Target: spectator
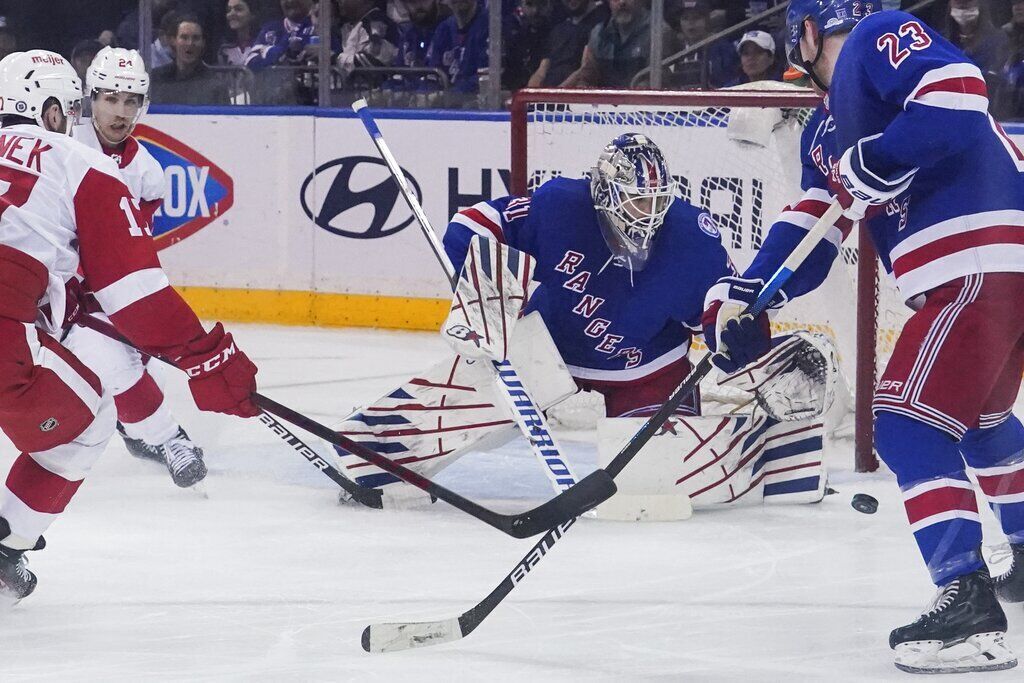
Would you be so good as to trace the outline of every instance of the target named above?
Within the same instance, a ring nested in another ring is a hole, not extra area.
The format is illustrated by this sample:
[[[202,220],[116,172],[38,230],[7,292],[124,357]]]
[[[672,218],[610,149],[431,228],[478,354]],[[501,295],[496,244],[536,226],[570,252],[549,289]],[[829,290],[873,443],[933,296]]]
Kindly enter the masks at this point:
[[[86,71],[99,51],[103,49],[104,45],[98,41],[89,39],[80,41],[73,47],[70,57],[70,62],[81,80],[84,89]]]
[[[991,77],[1001,71],[1008,58],[1008,40],[1006,34],[995,27],[989,17],[987,7],[978,0],[950,0],[944,35],[965,53],[981,70],[992,86]]]
[[[538,67],[528,82],[529,87],[563,87],[566,80],[580,68],[583,53],[593,29],[608,20],[609,12],[607,5],[603,1],[587,0],[560,0],[567,16],[564,20],[556,24],[549,35],[545,54]]]
[[[738,44],[737,48],[740,58],[741,75],[726,85],[731,86],[762,81],[782,81],[784,67],[777,58],[775,40],[769,33],[758,30],[745,33]]]
[[[280,64],[306,64],[316,50],[305,50],[316,33],[312,15],[313,0],[279,0],[283,18],[266,23],[261,28],[258,36],[246,59],[246,64],[250,69],[257,70]]]
[[[439,24],[428,54],[428,66],[444,69],[450,78],[452,90],[458,93],[469,94],[479,92],[478,70],[488,68],[488,12],[477,0],[444,0],[453,14]]]
[[[718,88],[737,77],[739,70],[737,53],[732,43],[725,39],[719,39],[701,51],[696,52],[669,67],[669,83],[676,88],[704,86],[703,71],[706,65],[707,85],[712,88]],[[707,0],[682,0],[679,21],[678,46],[680,50],[687,49],[709,37],[712,33],[710,21],[711,8]]]
[[[638,72],[648,66],[650,61],[650,15],[642,0],[609,0],[610,16],[607,22],[594,28],[584,51],[581,67],[566,80],[564,86],[591,86],[617,88],[628,88]],[[673,42],[667,25],[658,28],[665,33],[665,55],[671,54]]]
[[[350,76],[354,68],[361,67],[379,67],[393,64],[398,54],[399,35],[397,27],[387,16],[386,12],[373,0],[338,0],[339,13],[344,22],[341,27],[341,48],[335,62],[344,75]],[[385,77],[369,78],[371,83],[379,84]]]
[[[398,55],[395,62],[396,66],[421,67],[427,65],[427,55],[435,32],[441,21],[438,5],[438,0],[404,0],[404,7],[409,18],[408,22],[400,27],[400,38]]]
[[[176,12],[171,11],[164,13],[160,20],[156,37],[150,47],[150,70],[173,63],[175,56],[173,47],[180,17]]]
[[[218,50],[218,63],[223,65],[244,66],[249,52],[255,43],[258,30],[261,11],[259,0],[228,0],[226,6],[226,20],[229,31],[228,37],[223,41]]]
[[[227,88],[202,60],[205,44],[203,29],[194,16],[185,16],[179,20],[174,40],[175,62],[152,70],[152,102],[157,103],[198,105],[221,104],[228,104],[229,100]]]
[[[512,90],[517,90],[525,86],[531,77],[539,68],[552,26],[551,22],[552,10],[551,0],[523,0],[513,20],[515,23],[511,33],[505,77],[505,86]]]
[[[1024,0],[1012,0],[1011,7],[1011,20],[1001,28],[1006,35],[1008,40],[1009,63],[1014,64],[1021,61],[1024,56]]]

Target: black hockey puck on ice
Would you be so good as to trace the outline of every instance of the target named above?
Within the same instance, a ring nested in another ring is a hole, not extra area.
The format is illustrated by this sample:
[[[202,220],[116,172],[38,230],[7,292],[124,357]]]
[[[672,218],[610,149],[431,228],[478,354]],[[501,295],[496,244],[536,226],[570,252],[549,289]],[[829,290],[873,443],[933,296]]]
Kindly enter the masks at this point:
[[[873,497],[867,494],[859,493],[853,496],[851,503],[852,507],[858,511],[865,514],[873,514],[877,511],[878,505],[878,501]]]

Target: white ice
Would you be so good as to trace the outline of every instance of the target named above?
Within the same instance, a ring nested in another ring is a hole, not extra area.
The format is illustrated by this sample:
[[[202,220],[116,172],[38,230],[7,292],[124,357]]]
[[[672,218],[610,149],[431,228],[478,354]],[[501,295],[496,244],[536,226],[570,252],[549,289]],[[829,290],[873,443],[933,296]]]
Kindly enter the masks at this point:
[[[814,506],[699,512],[687,522],[638,524],[584,520],[571,530],[512,596],[467,639],[451,644],[387,655],[369,655],[360,649],[360,632],[371,621],[446,619],[470,607],[502,579],[534,541],[516,541],[440,503],[426,510],[378,512],[337,506],[336,486],[257,422],[196,413],[181,377],[166,373],[168,389],[182,423],[208,452],[208,500],[175,488],[160,466],[130,458],[116,437],[72,504],[47,534],[48,548],[29,557],[40,582],[34,594],[0,618],[0,679],[7,681],[416,680],[898,680],[887,644],[888,630],[917,616],[933,592],[910,535],[896,486],[888,474],[855,475],[848,456],[835,463],[831,484],[841,492]],[[436,335],[232,325],[238,340],[260,367],[260,387],[267,395],[330,424],[440,358],[446,351]],[[525,508],[549,496],[546,480],[523,445],[465,459],[446,472],[443,481],[459,491],[510,510]],[[1016,605],[1010,611],[1010,645],[1024,655],[1024,610]],[[566,443],[580,472],[593,468],[593,447],[581,441]],[[881,502],[877,515],[863,515],[849,505],[855,492],[868,492]],[[984,513],[988,544],[1003,542],[991,514]],[[14,448],[4,440],[0,454],[5,472]],[[990,677],[1019,681],[1020,669]]]

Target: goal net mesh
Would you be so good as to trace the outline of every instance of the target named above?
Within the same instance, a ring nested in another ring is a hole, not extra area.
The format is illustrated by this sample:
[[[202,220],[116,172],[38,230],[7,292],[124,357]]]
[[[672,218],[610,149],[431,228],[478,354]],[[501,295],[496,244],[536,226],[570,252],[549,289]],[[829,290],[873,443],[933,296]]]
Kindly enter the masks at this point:
[[[817,101],[807,91],[786,89],[778,92],[648,93],[631,104],[629,94],[553,92],[532,95],[525,103],[513,108],[513,130],[519,116],[520,134],[513,133],[513,179],[525,179],[528,192],[555,176],[585,177],[608,141],[627,131],[645,134],[662,148],[683,199],[708,211],[714,217],[733,262],[741,271],[750,263],[780,211],[801,196],[800,137]],[[857,336],[857,237],[855,233],[845,240],[840,257],[822,288],[787,305],[772,322],[776,333],[802,328],[827,335],[835,344],[845,376],[852,387],[858,361]],[[891,283],[882,272],[870,301],[860,303],[874,312],[877,328],[875,348],[861,354],[861,361],[881,369],[891,353],[896,336],[908,314]]]

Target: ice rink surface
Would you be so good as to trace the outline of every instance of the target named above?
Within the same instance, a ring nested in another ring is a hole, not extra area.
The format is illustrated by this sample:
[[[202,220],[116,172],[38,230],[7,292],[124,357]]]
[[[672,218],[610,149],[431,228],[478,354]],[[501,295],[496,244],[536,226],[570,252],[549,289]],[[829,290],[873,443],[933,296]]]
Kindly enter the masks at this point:
[[[207,451],[209,499],[175,488],[161,467],[129,457],[117,436],[67,512],[47,533],[48,549],[29,555],[40,582],[34,594],[0,618],[3,681],[211,681],[218,680],[321,681],[685,680],[692,681],[911,680],[892,667],[888,631],[915,618],[934,593],[908,530],[897,488],[888,474],[855,475],[850,454],[833,463],[831,485],[840,491],[817,505],[699,512],[687,522],[638,524],[585,520],[575,526],[530,576],[469,638],[453,644],[386,655],[363,653],[359,634],[370,621],[446,619],[468,609],[496,585],[535,541],[516,541],[442,504],[421,510],[379,512],[337,506],[337,487],[257,422],[195,412],[181,376],[162,372],[181,423]],[[446,354],[442,341],[432,334],[231,325],[241,346],[257,362],[262,392],[333,426],[359,403],[372,400]],[[443,483],[508,511],[524,509],[551,494],[524,442],[463,459],[444,473]],[[594,468],[594,448],[583,440],[563,443],[581,475]],[[1010,608],[1010,645],[1024,656],[1024,608]],[[868,492],[881,502],[876,515],[859,514],[849,504],[855,492]],[[983,513],[991,544],[1003,542],[991,513]],[[1020,681],[1020,668],[984,678]],[[4,440],[0,455],[5,471],[14,449]]]

